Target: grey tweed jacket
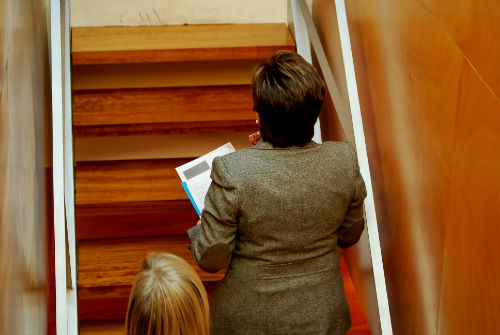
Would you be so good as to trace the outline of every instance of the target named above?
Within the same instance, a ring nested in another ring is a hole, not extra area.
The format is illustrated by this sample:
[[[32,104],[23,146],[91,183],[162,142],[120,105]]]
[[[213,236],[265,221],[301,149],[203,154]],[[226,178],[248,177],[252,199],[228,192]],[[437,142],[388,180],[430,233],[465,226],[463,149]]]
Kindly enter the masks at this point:
[[[349,144],[341,142],[309,143],[302,147],[275,148],[261,140],[255,147],[235,152],[215,159],[212,168],[212,183],[207,194],[200,224],[188,230],[194,259],[205,271],[214,272],[227,266],[227,273],[210,296],[211,330],[212,334],[345,334],[350,327],[351,320],[339,267],[339,245],[345,247],[358,241],[363,228],[363,202],[366,192],[353,150]]]

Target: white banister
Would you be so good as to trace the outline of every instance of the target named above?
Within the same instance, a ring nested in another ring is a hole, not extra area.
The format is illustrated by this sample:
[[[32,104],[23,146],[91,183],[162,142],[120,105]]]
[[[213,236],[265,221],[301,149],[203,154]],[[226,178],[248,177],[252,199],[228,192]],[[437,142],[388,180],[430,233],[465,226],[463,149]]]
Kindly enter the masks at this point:
[[[75,196],[74,173],[74,167],[72,113],[71,65],[71,40],[69,0],[63,0],[64,6],[63,17],[64,29],[64,73],[65,77],[64,84],[64,102],[65,106],[64,113],[64,153],[65,183],[65,207],[66,211],[67,243],[69,267],[71,274],[71,281],[67,293],[67,310],[68,334],[78,334],[78,313],[77,290],[76,236],[75,221]]]
[[[383,264],[373,193],[369,163],[358,92],[353,59],[346,10],[344,0],[335,0],[340,39],[348,92],[354,135],[357,151],[358,160],[360,168],[360,172],[365,182],[367,190],[367,197],[365,200],[365,207],[366,219],[374,277],[382,335],[393,335]]]
[[[69,31],[69,0],[50,0],[50,42],[52,93],[52,111],[53,197],[55,264],[56,318],[56,328],[57,334],[78,334],[78,327],[76,289],[76,266],[74,208],[73,153],[71,117],[71,96]]]

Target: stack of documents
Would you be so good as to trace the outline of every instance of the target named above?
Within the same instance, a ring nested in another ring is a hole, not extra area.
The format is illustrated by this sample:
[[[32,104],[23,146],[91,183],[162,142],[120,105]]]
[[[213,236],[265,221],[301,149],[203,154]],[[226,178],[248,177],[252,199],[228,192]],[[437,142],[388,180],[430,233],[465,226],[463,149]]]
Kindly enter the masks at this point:
[[[182,185],[193,205],[199,217],[201,217],[201,213],[204,207],[204,199],[211,183],[210,173],[211,174],[212,161],[216,157],[221,156],[235,151],[235,149],[231,143],[226,143],[226,144],[214,150],[209,153],[183,165],[176,168],[176,170],[182,182]]]

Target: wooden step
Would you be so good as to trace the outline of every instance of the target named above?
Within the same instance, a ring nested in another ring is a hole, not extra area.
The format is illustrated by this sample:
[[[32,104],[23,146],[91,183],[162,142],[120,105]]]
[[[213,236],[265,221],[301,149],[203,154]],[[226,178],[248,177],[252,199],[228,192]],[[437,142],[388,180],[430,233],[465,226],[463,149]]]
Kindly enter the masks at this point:
[[[74,145],[75,149],[75,159],[78,162],[89,161],[121,161],[128,160],[163,159],[185,157],[199,157],[230,141],[237,150],[245,149],[251,147],[248,137],[250,132],[246,131],[244,132],[206,133],[186,134],[173,134],[138,136],[118,136],[96,137],[75,137]]]
[[[163,236],[185,234],[187,229],[196,224],[198,217],[192,205],[182,187],[181,182],[174,168],[183,164],[193,158],[183,158],[181,159],[166,159],[92,162],[78,162],[76,166],[76,234],[78,240],[132,237]]]
[[[160,159],[121,161],[76,162],[76,196],[75,200],[77,208],[82,205],[89,205],[123,203],[146,203],[158,201],[187,200],[188,198],[183,189],[175,168],[193,159],[191,158],[180,158],[176,159]]]
[[[162,236],[183,234],[196,223],[199,218],[189,200],[172,200],[168,201],[140,202],[119,203],[90,205],[81,205],[76,207],[76,236],[78,240],[89,239],[97,239],[130,237]]]
[[[132,238],[97,240],[80,240],[78,244],[79,260],[78,294],[79,320],[90,320],[121,319],[125,317],[128,299],[133,281],[141,266],[143,260],[149,252],[167,252],[175,254],[186,260],[199,274],[209,292],[213,289],[214,284],[223,277],[225,272],[211,273],[204,272],[195,263],[188,248],[189,238],[185,234],[162,237]]]
[[[220,86],[145,88],[93,90],[82,90],[73,92],[73,121],[75,136],[131,135],[206,132],[245,131],[255,131],[256,127],[250,85],[226,85]]]
[[[79,327],[80,335],[125,335],[125,319],[112,319],[110,320],[91,320],[93,321],[84,320],[80,322]]]
[[[128,297],[132,283],[146,255],[151,252],[167,252],[175,254],[184,259],[195,269],[203,281],[219,281],[224,275],[224,270],[217,273],[207,273],[200,269],[193,260],[188,246],[191,242],[185,233],[184,235],[174,235],[165,237],[133,238],[109,240],[89,240],[79,241],[79,273],[78,282],[79,298],[84,299],[124,298]]]
[[[136,63],[191,61],[254,59],[265,59],[273,52],[280,49],[295,50],[294,41],[284,22],[275,24],[218,24],[171,26],[108,27],[78,27],[72,28],[72,65],[97,64]]]
[[[153,63],[111,64],[87,65],[72,66],[72,90],[133,88],[205,86],[238,85],[250,85],[254,67],[261,61],[251,60],[226,60],[224,61],[189,62]]]
[[[85,320],[91,321],[98,320],[113,320],[122,319],[124,323],[128,301],[128,295],[127,297],[105,298],[102,297],[86,298],[79,297],[78,304],[79,308],[78,312],[80,321]],[[212,281],[205,281],[203,283],[209,296],[218,282]]]
[[[111,309],[102,311],[100,315],[105,319],[108,316],[115,319],[105,320],[94,320],[84,317],[89,316],[84,313],[82,321],[80,324],[80,333],[88,335],[93,334],[97,335],[102,334],[123,334],[127,302],[126,300],[121,300],[121,305],[116,305]],[[340,263],[344,284],[346,298],[349,304],[352,320],[352,326],[347,334],[352,335],[371,334],[369,326],[367,322],[356,291],[352,282],[352,280],[343,258]],[[100,308],[97,301],[89,300],[80,305],[88,312]],[[210,293],[210,288],[207,289]],[[120,303],[120,300],[115,301]]]

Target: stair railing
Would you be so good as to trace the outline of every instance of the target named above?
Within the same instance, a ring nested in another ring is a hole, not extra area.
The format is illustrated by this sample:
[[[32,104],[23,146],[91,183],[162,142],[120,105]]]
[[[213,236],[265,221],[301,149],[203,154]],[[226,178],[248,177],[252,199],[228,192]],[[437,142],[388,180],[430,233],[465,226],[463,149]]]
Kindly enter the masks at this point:
[[[346,12],[344,0],[335,0],[335,4],[347,87],[349,106],[345,105],[333,76],[320,39],[317,32],[310,12],[305,0],[288,0],[288,17],[293,19],[293,27],[298,53],[312,64],[311,45],[315,53],[316,58],[335,108],[344,136],[356,149],[361,174],[365,182],[367,190],[367,197],[365,201],[365,213],[368,235],[368,242],[362,239],[360,243],[369,243],[369,248],[371,259],[379,316],[381,333],[387,335],[393,335],[384,273],[372,185],[360,106],[356,80]],[[315,135],[313,139],[321,141],[319,122],[315,130]]]
[[[74,169],[72,123],[70,41],[69,0],[50,0],[50,42],[52,93],[52,139],[53,197],[55,265],[56,321],[56,328],[57,334],[78,334],[77,292],[76,275],[76,251],[74,201]]]

